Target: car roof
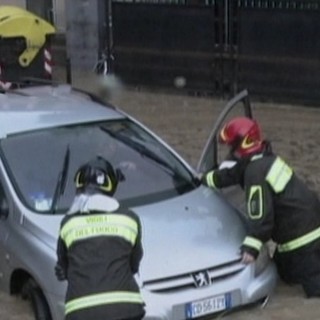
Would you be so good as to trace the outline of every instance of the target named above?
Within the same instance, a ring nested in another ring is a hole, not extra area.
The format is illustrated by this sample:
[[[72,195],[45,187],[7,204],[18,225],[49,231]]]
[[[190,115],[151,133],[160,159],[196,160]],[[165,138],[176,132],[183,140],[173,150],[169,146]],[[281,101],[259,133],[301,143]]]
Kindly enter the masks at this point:
[[[61,126],[86,122],[93,122],[97,121],[124,118],[124,113],[111,105],[103,103],[92,95],[76,89],[69,85],[42,85],[0,92],[0,139],[13,134],[52,127]]]

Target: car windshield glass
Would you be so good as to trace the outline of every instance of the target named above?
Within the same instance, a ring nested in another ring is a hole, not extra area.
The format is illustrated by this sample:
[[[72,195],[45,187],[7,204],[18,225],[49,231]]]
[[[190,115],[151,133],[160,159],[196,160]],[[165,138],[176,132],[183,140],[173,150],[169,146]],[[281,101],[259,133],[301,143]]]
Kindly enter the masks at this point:
[[[135,206],[162,200],[189,191],[195,187],[192,175],[186,167],[162,144],[145,130],[131,121],[127,120],[118,120],[42,130],[11,136],[1,142],[1,146],[6,166],[13,182],[17,193],[25,204],[34,210],[47,213],[64,212],[69,208],[75,195],[74,178],[77,168],[97,156],[102,156],[110,162],[117,171],[120,181],[115,196],[119,201],[126,205]]]

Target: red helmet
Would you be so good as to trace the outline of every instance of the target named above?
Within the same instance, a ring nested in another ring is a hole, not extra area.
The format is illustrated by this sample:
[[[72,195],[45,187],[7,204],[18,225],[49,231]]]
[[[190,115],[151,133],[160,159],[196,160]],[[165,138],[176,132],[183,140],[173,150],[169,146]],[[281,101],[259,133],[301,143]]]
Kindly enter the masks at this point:
[[[263,148],[263,142],[261,136],[261,132],[260,128],[258,124],[255,120],[245,117],[238,117],[233,119],[226,124],[225,125],[220,132],[219,139],[220,143],[226,144],[232,147],[232,151],[234,155],[238,157],[242,157],[249,156],[255,153],[261,152]]]

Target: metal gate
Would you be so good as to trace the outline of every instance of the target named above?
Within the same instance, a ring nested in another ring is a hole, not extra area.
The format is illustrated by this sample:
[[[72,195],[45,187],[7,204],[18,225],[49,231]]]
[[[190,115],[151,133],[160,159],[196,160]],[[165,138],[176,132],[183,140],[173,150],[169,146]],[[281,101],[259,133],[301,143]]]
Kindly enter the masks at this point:
[[[320,43],[318,39],[320,32],[320,1],[268,0],[233,1],[237,25],[235,30],[238,34],[237,40],[238,54],[238,72],[237,81],[239,87],[246,88],[253,94],[260,98],[269,100],[318,105],[320,98]]]
[[[235,85],[236,81],[234,72],[236,68],[225,63],[225,60],[234,62],[234,52],[225,48],[225,12],[224,1],[213,1],[206,3],[201,1],[170,3],[130,3],[113,1],[109,14],[112,19],[112,38],[112,42],[109,46],[109,61],[112,67],[112,71],[118,75],[127,83],[137,85],[158,87],[173,88],[175,84],[184,90],[222,93]],[[183,79],[182,83],[177,83],[178,79]]]
[[[115,73],[127,84],[137,86],[146,86],[157,88],[176,89],[194,92],[210,93],[219,96],[228,97],[245,88],[254,96],[267,100],[317,104],[320,97],[320,45],[318,38],[320,31],[320,2],[316,0],[138,0],[131,2],[127,0],[95,0],[90,7],[79,5],[80,0],[68,0],[68,12],[73,12],[69,21],[69,42],[72,46],[69,52],[73,67],[93,66],[97,56],[107,55],[107,70]],[[88,37],[82,37],[85,29]],[[104,15],[100,22],[100,14]]]
[[[183,89],[193,91],[208,92],[222,96],[229,96],[246,87],[252,95],[262,99],[303,103],[316,103],[320,97],[319,87],[320,83],[320,45],[318,38],[320,31],[320,2],[315,0],[218,0],[209,2],[205,0],[179,1],[166,0],[149,3],[145,0],[133,2],[112,1],[109,14],[112,19],[112,43],[109,43],[109,62],[113,69],[127,84],[174,88],[175,79],[180,77],[186,80]]]

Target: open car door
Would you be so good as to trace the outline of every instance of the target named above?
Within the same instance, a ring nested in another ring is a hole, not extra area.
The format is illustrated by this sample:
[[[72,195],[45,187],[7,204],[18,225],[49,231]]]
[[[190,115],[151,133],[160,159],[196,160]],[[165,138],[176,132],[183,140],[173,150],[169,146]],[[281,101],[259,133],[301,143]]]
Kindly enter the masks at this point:
[[[218,135],[223,126],[234,117],[244,116],[252,118],[252,110],[249,98],[248,90],[243,90],[228,102],[223,109],[215,122],[212,130],[206,143],[197,166],[197,171],[203,173],[213,169],[217,169],[222,166],[229,166],[233,164],[229,161],[225,161],[229,151],[229,148],[218,143]],[[245,204],[244,193],[239,185],[221,189],[221,190],[232,204],[242,211],[246,208],[244,206]]]

